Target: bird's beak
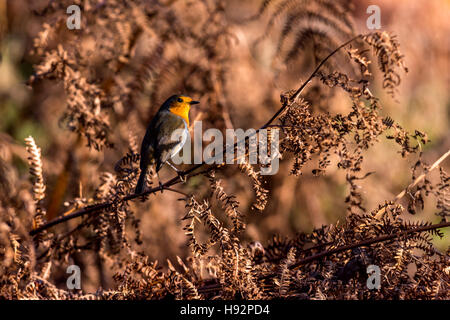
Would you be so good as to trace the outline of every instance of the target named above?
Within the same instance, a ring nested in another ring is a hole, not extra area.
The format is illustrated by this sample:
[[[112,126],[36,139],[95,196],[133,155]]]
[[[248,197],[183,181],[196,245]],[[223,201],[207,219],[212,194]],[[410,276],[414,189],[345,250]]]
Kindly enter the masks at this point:
[[[191,101],[190,104],[191,105],[199,104],[201,102],[197,101]]]

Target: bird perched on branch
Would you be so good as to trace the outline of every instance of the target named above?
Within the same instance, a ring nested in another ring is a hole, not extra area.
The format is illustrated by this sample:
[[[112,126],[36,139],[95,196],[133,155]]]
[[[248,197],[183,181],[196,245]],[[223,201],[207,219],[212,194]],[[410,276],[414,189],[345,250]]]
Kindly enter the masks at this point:
[[[170,166],[178,173],[180,172],[169,162],[169,159],[179,152],[189,137],[189,112],[192,105],[200,103],[191,98],[183,95],[173,95],[165,101],[151,121],[147,128],[146,133],[141,146],[140,159],[140,175],[136,186],[135,193],[143,193],[146,182],[146,176],[149,166],[155,165],[155,170],[157,174],[165,162]],[[173,133],[178,129],[184,130],[178,136],[178,140],[173,138]]]

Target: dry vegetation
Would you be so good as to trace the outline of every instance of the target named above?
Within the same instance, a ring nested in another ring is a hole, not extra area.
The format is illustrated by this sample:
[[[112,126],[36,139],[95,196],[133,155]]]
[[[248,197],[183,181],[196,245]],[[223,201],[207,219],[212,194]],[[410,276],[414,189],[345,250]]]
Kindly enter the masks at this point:
[[[10,126],[2,126],[0,156],[0,298],[7,299],[395,299],[449,299],[450,272],[448,238],[450,199],[450,179],[444,165],[450,151],[436,146],[428,151],[429,138],[422,128],[407,130],[389,106],[385,110],[385,101],[400,99],[399,87],[408,70],[399,43],[403,40],[386,31],[357,33],[351,2],[334,0],[298,1],[280,0],[250,1],[235,15],[239,2],[214,0],[172,1],[20,1],[0,6],[3,65],[24,65],[28,88],[0,83],[1,107],[19,110]],[[150,189],[143,195],[133,194],[139,171],[139,146],[146,124],[166,97],[181,91],[201,101],[201,109],[190,112],[193,120],[203,120],[203,128],[267,128],[280,130],[281,170],[274,176],[260,176],[258,165],[184,165],[185,183],[168,171],[162,173],[164,193],[158,185],[156,176],[149,174]],[[83,6],[81,30],[67,30],[65,9],[73,3]],[[68,290],[66,268],[74,263],[82,269],[82,290]],[[297,202],[321,220],[302,230],[292,217],[301,215]],[[366,285],[368,265],[378,265],[381,270],[381,289],[369,290]],[[14,61],[14,32],[21,35],[24,44],[22,61]],[[388,184],[393,195],[373,206],[378,195],[373,192]],[[403,159],[396,176],[388,177],[388,163]],[[27,134],[24,142],[17,141],[18,128]],[[326,201],[331,217],[326,219],[321,201]],[[18,18],[27,18],[26,27],[18,27]],[[447,245],[436,247],[435,238],[442,238]],[[366,164],[381,163],[373,173]],[[384,143],[392,153],[375,148]],[[9,82],[17,82],[10,69]],[[375,158],[372,150],[382,153]]]

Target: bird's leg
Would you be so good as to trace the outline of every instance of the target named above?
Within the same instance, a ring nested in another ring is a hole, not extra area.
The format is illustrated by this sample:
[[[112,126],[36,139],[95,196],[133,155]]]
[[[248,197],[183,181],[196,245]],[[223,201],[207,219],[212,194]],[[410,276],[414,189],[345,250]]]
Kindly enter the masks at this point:
[[[168,159],[167,163],[174,171],[175,169],[175,171],[182,182],[186,182],[186,179],[183,172],[179,170],[172,164],[171,164],[169,160]]]

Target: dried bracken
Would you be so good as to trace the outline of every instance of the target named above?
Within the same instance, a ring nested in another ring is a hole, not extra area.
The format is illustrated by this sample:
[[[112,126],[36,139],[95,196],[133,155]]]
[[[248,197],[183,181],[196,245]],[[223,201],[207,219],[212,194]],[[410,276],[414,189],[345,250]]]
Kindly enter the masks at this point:
[[[255,171],[252,165],[246,161],[243,161],[243,163],[239,164],[239,169],[249,177],[250,177],[252,181],[252,185],[256,196],[255,202],[252,207],[261,211],[264,210],[268,200],[268,191],[262,186],[261,177],[259,173]]]
[[[36,203],[36,212],[33,219],[33,228],[37,228],[41,226],[45,223],[45,217],[46,213],[45,209],[42,204],[42,202],[45,197],[45,193],[46,187],[43,176],[43,166],[41,156],[41,150],[36,144],[33,137],[29,136],[31,137],[26,138],[25,141],[27,146],[26,148],[29,154],[28,160],[30,168],[30,174],[33,179],[33,197]],[[40,242],[41,236],[36,239]]]
[[[383,87],[393,96],[397,87],[400,85],[401,78],[399,74],[395,69],[399,68],[406,72],[408,71],[404,63],[403,55],[399,52],[399,44],[395,36],[390,35],[386,32],[375,32],[364,37],[364,41],[368,43],[373,48],[378,60],[378,64],[379,68],[383,74],[384,79],[383,82]]]
[[[269,142],[277,129],[280,137],[279,155],[282,168],[276,176],[264,176],[258,170],[266,166],[245,160],[237,165],[221,164],[183,165],[180,173],[158,183],[153,170],[147,174],[148,188],[141,194],[134,194],[139,171],[139,143],[146,124],[161,102],[172,93],[186,92],[201,99],[203,109],[196,113],[206,127],[231,128],[247,103],[235,105],[230,92],[233,76],[244,77],[231,66],[241,59],[236,48],[243,42],[227,12],[227,0],[167,1],[76,1],[83,9],[81,30],[67,31],[65,10],[73,1],[51,1],[32,14],[42,27],[30,45],[35,66],[28,84],[38,92],[41,86],[55,89],[63,103],[50,111],[61,124],[51,137],[49,151],[41,153],[46,137],[35,135],[25,138],[25,148],[2,138],[0,168],[0,299],[450,299],[449,250],[436,249],[435,240],[449,238],[442,230],[450,226],[450,178],[443,163],[450,153],[439,152],[440,159],[429,165],[428,135],[421,131],[408,132],[408,126],[386,115],[384,102],[372,88],[375,64],[381,72],[383,90],[394,98],[406,67],[395,36],[384,31],[355,36],[350,1],[318,0],[312,1],[266,0],[240,23],[247,25],[256,22],[264,26],[259,37],[249,45],[255,55],[269,41],[273,47],[274,84],[283,77],[295,77],[295,90],[282,91],[280,104],[276,100],[279,88],[252,95],[253,88],[246,89],[245,96],[264,96],[247,117],[251,125],[261,114],[270,118],[260,129],[267,129]],[[273,203],[280,198],[281,205],[298,200],[292,183],[279,192],[280,176],[287,176],[294,181],[305,183],[306,200],[317,190],[321,197],[334,197],[342,205],[331,210],[341,211],[340,220],[293,235],[254,222],[264,216],[284,220]],[[367,170],[366,163],[382,139],[413,165],[404,166],[412,182],[392,181],[392,186],[405,189],[394,198],[383,200],[375,208],[367,203],[371,195],[366,189],[381,173]],[[82,290],[65,288],[68,265],[79,265],[83,272]],[[342,175],[339,195],[317,189],[306,190]],[[18,183],[15,161],[11,150],[17,158],[28,159],[29,174]],[[380,268],[380,289],[371,290],[367,283],[369,266]],[[297,73],[306,65],[318,66],[307,80],[299,84]],[[337,90],[348,102],[337,110],[330,108]],[[437,222],[420,216],[427,206],[431,207],[434,199]],[[197,19],[188,18],[193,11]]]

